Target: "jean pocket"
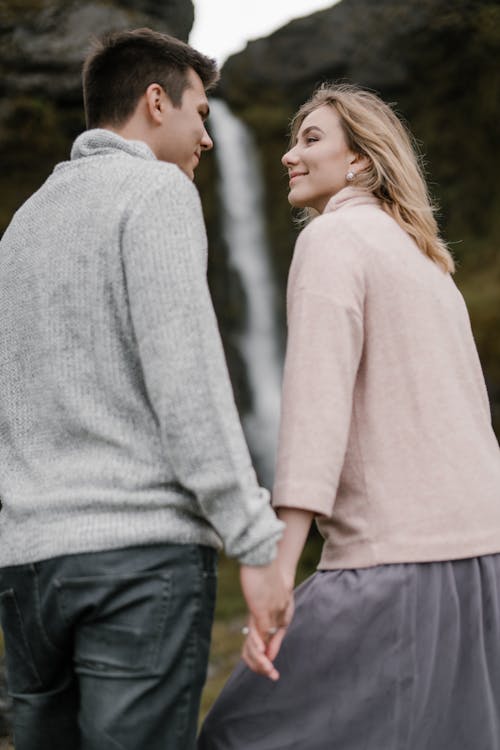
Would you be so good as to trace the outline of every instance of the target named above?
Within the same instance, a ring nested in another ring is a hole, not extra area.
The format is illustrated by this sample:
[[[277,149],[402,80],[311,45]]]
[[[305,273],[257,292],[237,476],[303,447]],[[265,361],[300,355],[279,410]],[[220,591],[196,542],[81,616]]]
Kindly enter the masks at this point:
[[[0,621],[3,633],[5,649],[5,657],[7,669],[7,678],[9,693],[13,695],[37,692],[43,686],[37,670],[14,590],[10,589],[0,593]]]
[[[100,576],[57,580],[56,585],[60,593],[60,606],[66,621],[75,627],[75,670],[81,673],[154,673],[157,666],[159,650],[163,639],[171,595],[171,576],[167,573],[146,573],[122,576]]]

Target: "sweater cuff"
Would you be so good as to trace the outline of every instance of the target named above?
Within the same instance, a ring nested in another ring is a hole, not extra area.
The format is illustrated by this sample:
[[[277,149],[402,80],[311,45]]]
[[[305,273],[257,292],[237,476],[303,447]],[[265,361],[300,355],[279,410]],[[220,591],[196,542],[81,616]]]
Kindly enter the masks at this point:
[[[285,528],[285,524],[277,519],[273,514],[273,534],[257,545],[235,556],[240,564],[254,566],[265,566],[271,563],[277,557],[278,549],[278,542],[281,538]]]

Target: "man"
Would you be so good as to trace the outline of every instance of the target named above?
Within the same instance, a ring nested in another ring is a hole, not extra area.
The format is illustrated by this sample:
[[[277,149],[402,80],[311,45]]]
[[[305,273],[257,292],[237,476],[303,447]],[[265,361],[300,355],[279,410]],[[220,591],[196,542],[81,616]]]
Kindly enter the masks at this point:
[[[18,210],[0,244],[0,607],[13,705],[16,750],[190,749],[194,744],[200,693],[205,678],[215,593],[215,552],[223,540],[227,553],[240,560],[243,591],[260,635],[267,639],[289,619],[291,606],[274,558],[282,527],[269,506],[267,492],[258,487],[239,424],[206,281],[206,238],[198,195],[191,181],[202,152],[213,146],[205,127],[208,105],[205,91],[218,79],[214,63],[180,41],[147,29],[113,34],[98,44],[84,64],[83,85],[88,130],[75,140],[70,161],[58,165],[43,186]]]

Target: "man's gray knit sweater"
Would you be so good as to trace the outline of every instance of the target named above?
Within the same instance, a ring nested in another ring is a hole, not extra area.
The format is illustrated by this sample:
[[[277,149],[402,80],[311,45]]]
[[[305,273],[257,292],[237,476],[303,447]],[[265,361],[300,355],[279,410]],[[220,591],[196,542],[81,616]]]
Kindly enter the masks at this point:
[[[274,557],[283,526],[270,507],[268,493],[258,486],[240,426],[206,281],[206,236],[197,190],[176,166],[158,161],[145,143],[125,140],[107,130],[90,130],[76,139],[69,162],[59,164],[43,186],[18,210],[0,244],[0,566],[26,563],[68,554],[166,542],[221,546],[221,539],[228,554],[247,564],[265,564]]]

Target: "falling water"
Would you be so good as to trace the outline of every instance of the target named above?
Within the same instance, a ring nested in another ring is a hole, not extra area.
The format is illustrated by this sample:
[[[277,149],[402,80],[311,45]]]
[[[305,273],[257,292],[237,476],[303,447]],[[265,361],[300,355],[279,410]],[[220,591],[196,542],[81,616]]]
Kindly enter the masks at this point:
[[[245,329],[240,338],[240,352],[244,361],[252,397],[252,411],[242,421],[251,451],[263,483],[270,487],[273,477],[279,419],[281,372],[282,365],[275,324],[274,300],[275,292],[269,261],[269,248],[267,243],[262,202],[263,192],[257,151],[250,133],[243,123],[234,116],[224,102],[212,99],[210,121],[216,145],[215,151],[219,175],[219,188],[222,206],[222,219],[223,233],[229,252],[229,263],[239,276],[246,298],[247,312]]]

